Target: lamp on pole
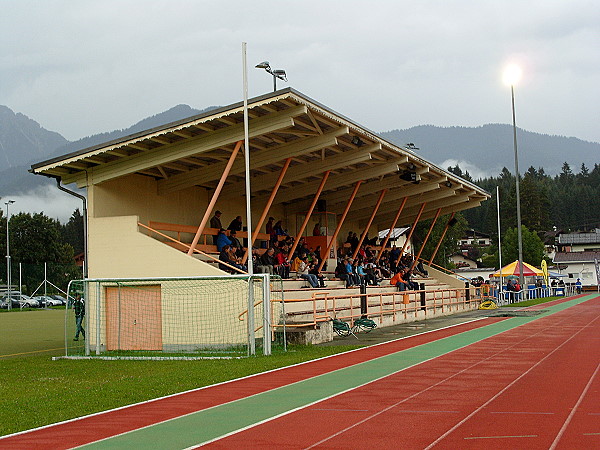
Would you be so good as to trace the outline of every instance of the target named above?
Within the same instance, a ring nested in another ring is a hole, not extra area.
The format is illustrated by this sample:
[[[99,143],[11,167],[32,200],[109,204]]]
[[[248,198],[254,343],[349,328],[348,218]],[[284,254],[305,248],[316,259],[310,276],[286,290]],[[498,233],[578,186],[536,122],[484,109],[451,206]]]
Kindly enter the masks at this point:
[[[264,69],[268,73],[272,75],[273,79],[273,92],[277,91],[276,82],[278,78],[282,80],[287,82],[286,74],[285,70],[281,69],[274,69],[276,70],[271,69],[269,61],[263,61],[255,66],[255,68]]]
[[[12,308],[11,287],[11,264],[10,249],[9,226],[9,222],[10,218],[9,211],[9,205],[16,202],[13,200],[9,200],[5,202],[6,208],[6,216],[7,214],[6,222],[6,247],[7,255],[6,253],[7,267],[7,303],[7,308],[10,309]]]
[[[519,270],[519,282],[522,288],[524,284],[523,267],[522,233],[521,209],[520,204],[520,179],[518,163],[518,153],[516,127],[515,110],[514,87],[515,83],[518,82],[521,76],[521,69],[515,65],[509,65],[504,72],[504,80],[506,84],[510,85],[511,91],[512,110],[513,132],[514,157],[515,161],[516,193],[517,226],[518,240]]]

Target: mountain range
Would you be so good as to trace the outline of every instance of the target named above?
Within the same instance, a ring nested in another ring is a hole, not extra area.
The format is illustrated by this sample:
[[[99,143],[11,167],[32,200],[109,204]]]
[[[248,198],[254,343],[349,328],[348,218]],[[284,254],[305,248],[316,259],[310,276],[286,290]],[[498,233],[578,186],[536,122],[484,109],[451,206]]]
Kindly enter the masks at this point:
[[[23,194],[53,183],[54,181],[28,173],[31,164],[56,157],[211,110],[214,106],[199,110],[186,105],[178,105],[166,111],[144,119],[128,128],[94,135],[71,142],[56,132],[48,130],[23,114],[13,112],[10,108],[0,105],[0,196]],[[432,125],[425,125],[379,133],[383,138],[400,146],[405,146],[409,143],[414,144],[416,154],[445,169],[457,164],[474,178],[498,175],[504,166],[512,170],[514,163],[512,126],[505,124],[489,124],[477,127],[440,127]],[[573,137],[553,136],[518,129],[519,161],[521,174],[531,166],[544,169],[547,174],[558,174],[564,162],[568,162],[574,172],[578,172],[583,162],[589,168],[600,162],[600,143],[584,141]]]

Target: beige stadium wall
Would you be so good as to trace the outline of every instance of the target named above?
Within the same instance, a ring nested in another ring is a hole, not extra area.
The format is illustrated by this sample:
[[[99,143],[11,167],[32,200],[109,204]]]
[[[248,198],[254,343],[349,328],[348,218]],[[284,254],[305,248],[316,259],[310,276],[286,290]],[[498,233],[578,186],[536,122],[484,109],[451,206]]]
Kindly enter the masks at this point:
[[[133,174],[88,187],[89,215],[96,218],[103,217],[137,215],[142,223],[146,224],[150,221],[167,222],[188,225],[199,225],[210,200],[212,192],[202,188],[193,187],[165,195],[158,195],[156,181],[150,177]],[[237,215],[242,215],[245,224],[246,208],[244,195],[240,195],[239,200],[217,201],[214,210],[220,210],[223,214],[221,218],[222,225],[226,228]],[[252,204],[252,215],[253,225],[260,218],[265,202]],[[269,214],[279,219],[286,221],[286,215],[281,207],[273,207]]]
[[[138,216],[121,216],[116,217],[90,218],[88,222],[88,247],[89,263],[88,268],[89,278],[118,278],[163,277],[212,275],[223,275],[223,272],[211,265],[190,257],[185,253],[174,249],[163,243],[138,231]]]

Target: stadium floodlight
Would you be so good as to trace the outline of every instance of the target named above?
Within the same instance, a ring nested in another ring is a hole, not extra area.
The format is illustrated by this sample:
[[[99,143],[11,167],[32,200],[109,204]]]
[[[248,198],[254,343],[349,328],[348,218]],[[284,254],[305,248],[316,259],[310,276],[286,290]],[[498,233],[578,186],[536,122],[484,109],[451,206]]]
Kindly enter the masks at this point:
[[[273,77],[273,91],[275,92],[277,89],[276,85],[276,81],[279,77],[279,79],[287,82],[287,76],[285,70],[281,69],[277,69],[273,70],[270,65],[269,61],[263,61],[258,64],[254,67],[259,69],[263,69]]]
[[[7,267],[7,307],[9,310],[12,308],[11,287],[11,264],[10,249],[9,226],[10,217],[9,212],[9,206],[16,202],[13,200],[9,200],[5,202],[6,208],[6,247],[7,255],[6,253]]]
[[[517,225],[519,266],[519,282],[522,287],[524,285],[523,264],[522,225],[521,217],[520,194],[520,180],[518,160],[517,135],[516,130],[514,85],[521,79],[521,69],[517,65],[511,64],[505,69],[503,78],[505,83],[510,85],[511,91],[512,114],[513,128],[513,144],[514,148],[516,195]]]

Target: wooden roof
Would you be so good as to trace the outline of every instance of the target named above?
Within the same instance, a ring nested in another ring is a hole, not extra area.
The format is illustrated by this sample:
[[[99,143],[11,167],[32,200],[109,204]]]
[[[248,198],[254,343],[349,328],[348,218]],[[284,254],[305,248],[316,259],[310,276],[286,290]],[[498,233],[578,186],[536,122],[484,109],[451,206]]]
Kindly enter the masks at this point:
[[[481,188],[446,171],[423,159],[409,149],[392,144],[369,130],[294,90],[289,88],[252,99],[248,101],[251,183],[253,201],[268,197],[286,159],[293,158],[275,201],[287,205],[291,213],[305,210],[313,196],[325,171],[331,171],[321,198],[326,199],[328,211],[341,212],[356,182],[364,179],[350,214],[357,219],[368,218],[381,190],[388,189],[377,217],[378,221],[393,217],[403,197],[410,196],[400,222],[406,224],[413,221],[423,201],[427,202],[422,218],[432,217],[440,207],[443,214],[475,207],[491,196]],[[159,194],[167,194],[194,186],[214,189],[236,142],[244,139],[242,102],[235,104],[33,165],[30,172],[59,177],[64,184],[76,183],[80,188],[133,173],[156,178]],[[219,200],[244,196],[244,159],[241,151],[233,166]],[[421,178],[418,184],[399,178],[406,171],[416,172]]]

